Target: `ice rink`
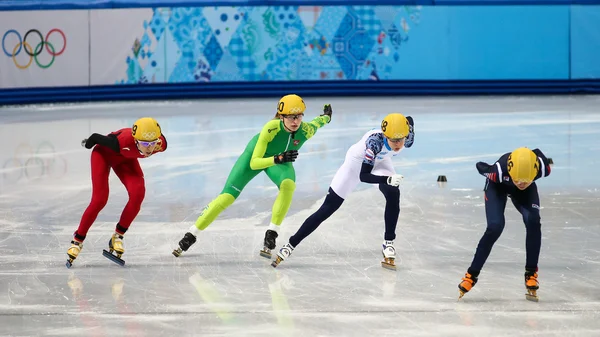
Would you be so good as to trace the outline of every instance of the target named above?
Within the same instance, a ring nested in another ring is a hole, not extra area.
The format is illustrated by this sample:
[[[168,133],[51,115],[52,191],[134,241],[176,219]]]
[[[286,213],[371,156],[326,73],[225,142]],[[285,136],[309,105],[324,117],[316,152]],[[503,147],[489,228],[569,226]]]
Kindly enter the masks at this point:
[[[207,203],[219,194],[231,168],[250,138],[274,115],[277,99],[78,104],[0,108],[1,171],[0,180],[0,336],[492,336],[600,336],[600,96],[548,97],[428,98],[308,98],[305,122],[320,114],[324,103],[332,103],[333,120],[304,145],[296,162],[297,190],[277,242],[277,250],[322,203],[330,182],[349,147],[390,112],[401,112],[415,118],[415,144],[395,158],[395,169],[406,177],[401,188],[401,211],[395,244],[398,256],[396,272],[380,267],[384,199],[376,186],[361,184],[331,218],[298,246],[290,258],[275,269],[259,253],[277,189],[263,173],[249,184],[235,203],[198,237],[198,242],[179,259],[170,253]],[[457,286],[468,267],[485,227],[482,189],[486,180],[475,169],[476,161],[494,162],[500,155],[521,146],[540,149],[555,162],[551,176],[538,181],[542,210],[542,247],[539,269],[539,303],[527,301],[524,295],[525,229],[518,211],[508,202],[505,231],[496,244],[473,290],[459,302]],[[108,204],[88,234],[82,252],[70,270],[65,267],[69,243],[91,195],[89,151],[81,147],[80,141],[94,132],[105,134],[130,125],[143,115],[157,118],[168,141],[168,151],[140,161],[146,176],[146,198],[141,211],[125,236],[124,268],[101,256],[128,197],[119,180],[111,173],[111,194]],[[448,185],[441,187],[435,182],[438,175],[447,175]]]

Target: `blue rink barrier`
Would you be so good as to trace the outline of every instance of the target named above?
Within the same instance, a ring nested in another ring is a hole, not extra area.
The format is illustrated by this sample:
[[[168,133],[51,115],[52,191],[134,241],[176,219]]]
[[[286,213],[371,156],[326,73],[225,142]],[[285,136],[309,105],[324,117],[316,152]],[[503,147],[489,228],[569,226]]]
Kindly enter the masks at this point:
[[[581,5],[600,4],[600,0],[316,0],[312,1],[302,0],[0,0],[0,11],[21,10],[81,9],[139,8],[150,7],[186,7],[209,6],[327,6],[331,5],[335,6],[374,5],[440,5],[449,6],[453,5],[470,6],[506,5],[510,6],[529,5]]]
[[[74,87],[22,89],[7,89],[0,91],[0,104],[4,105],[96,101],[131,100],[156,100],[214,98],[247,98],[281,96],[291,92],[306,96],[383,96],[406,95],[530,95],[541,94],[600,94],[600,80],[561,80],[551,81],[541,80],[539,81],[385,81],[371,82],[359,81],[265,82],[254,83],[240,82],[201,84],[192,83],[176,84],[157,84],[110,86]]]

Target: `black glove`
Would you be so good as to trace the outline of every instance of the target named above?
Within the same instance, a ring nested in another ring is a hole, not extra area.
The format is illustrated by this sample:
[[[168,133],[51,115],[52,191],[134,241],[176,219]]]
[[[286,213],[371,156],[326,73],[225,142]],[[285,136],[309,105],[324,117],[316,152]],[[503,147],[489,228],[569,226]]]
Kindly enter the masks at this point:
[[[89,138],[87,138],[82,140],[81,145],[87,149],[91,149],[94,145],[96,145],[94,141]]]
[[[296,159],[298,155],[298,151],[296,150],[289,150],[277,155],[274,156],[274,160],[275,164],[281,164],[287,162],[294,162]]]
[[[330,104],[326,104],[325,106],[324,104],[323,114],[321,116],[327,115],[328,116],[329,116],[331,122],[332,113],[332,109]]]

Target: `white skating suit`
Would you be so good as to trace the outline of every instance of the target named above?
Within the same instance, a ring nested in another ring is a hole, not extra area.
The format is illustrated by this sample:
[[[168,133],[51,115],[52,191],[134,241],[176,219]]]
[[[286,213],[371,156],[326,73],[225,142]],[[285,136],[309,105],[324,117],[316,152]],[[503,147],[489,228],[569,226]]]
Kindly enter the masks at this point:
[[[360,183],[360,175],[362,164],[366,163],[374,166],[371,174],[381,176],[390,176],[396,174],[391,159],[403,150],[393,151],[388,144],[387,140],[380,129],[374,129],[364,134],[360,141],[351,146],[346,154],[345,161],[336,173],[330,186],[336,194],[345,199],[350,192]],[[414,134],[410,133],[405,142],[405,147],[411,147]]]

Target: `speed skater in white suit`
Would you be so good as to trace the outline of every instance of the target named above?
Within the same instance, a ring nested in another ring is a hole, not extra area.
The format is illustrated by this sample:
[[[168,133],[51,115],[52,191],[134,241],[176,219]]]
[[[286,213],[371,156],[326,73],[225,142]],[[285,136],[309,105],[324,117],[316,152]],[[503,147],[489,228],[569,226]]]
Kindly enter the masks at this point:
[[[385,268],[395,270],[395,251],[393,243],[396,236],[395,232],[400,210],[400,193],[399,186],[403,180],[403,176],[395,172],[391,158],[399,154],[404,147],[408,148],[412,146],[414,141],[414,123],[412,117],[403,115],[399,113],[388,114],[383,120],[380,129],[373,129],[364,134],[360,141],[351,146],[346,154],[345,161],[335,174],[323,204],[317,211],[307,218],[299,229],[279,251],[276,258],[272,263],[273,268],[290,256],[292,252],[298,244],[315,230],[323,222],[339,209],[343,202],[356,186],[361,182],[378,185],[386,200],[384,216],[385,224],[385,229],[382,253],[384,258],[381,265]]]

